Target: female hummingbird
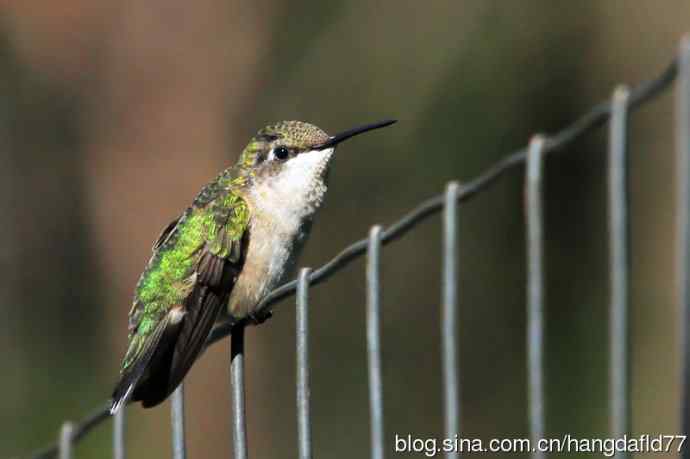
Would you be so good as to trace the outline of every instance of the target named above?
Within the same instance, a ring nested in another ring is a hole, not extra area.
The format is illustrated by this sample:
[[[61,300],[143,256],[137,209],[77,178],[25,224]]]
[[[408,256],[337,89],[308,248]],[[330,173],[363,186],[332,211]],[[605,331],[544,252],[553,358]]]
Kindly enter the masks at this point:
[[[348,130],[331,137],[316,126],[301,121],[285,121],[262,128],[245,148],[236,165],[223,171],[198,194],[190,206],[164,229],[153,247],[153,254],[136,287],[133,304],[129,316],[129,344],[122,364],[119,380],[113,392],[110,413],[114,414],[129,401],[141,401],[144,407],[152,407],[162,402],[180,383],[201,351],[214,323],[223,311],[233,320],[253,319],[254,309],[261,299],[282,281],[289,272],[310,230],[312,218],[324,199],[328,168],[336,146],[341,142],[356,135],[393,124],[396,120],[387,120]]]

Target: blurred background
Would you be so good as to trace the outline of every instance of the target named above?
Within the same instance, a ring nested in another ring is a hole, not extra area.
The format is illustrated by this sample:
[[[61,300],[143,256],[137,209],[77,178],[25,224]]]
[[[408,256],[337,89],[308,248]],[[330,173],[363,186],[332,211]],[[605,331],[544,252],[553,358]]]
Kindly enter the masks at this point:
[[[108,399],[126,346],[127,320],[133,288],[160,230],[189,203],[204,183],[235,161],[247,141],[263,124],[287,118],[309,121],[331,133],[386,116],[401,119],[395,127],[359,138],[342,147],[332,170],[330,192],[300,264],[317,267],[376,223],[389,223],[424,198],[440,192],[449,179],[468,180],[540,131],[553,132],[608,95],[617,82],[633,84],[658,75],[675,54],[680,36],[690,28],[690,4],[683,0],[497,2],[476,0],[415,2],[170,0],[6,0],[0,3],[0,214],[0,352],[3,372],[0,381],[0,458],[23,454],[56,438],[63,419],[78,420]],[[547,161],[548,435],[606,436],[608,315],[605,172],[605,137],[601,130]],[[521,173],[514,173],[460,209],[460,349],[464,434],[482,438],[526,436],[524,242]],[[674,232],[673,100],[669,91],[634,115],[631,141],[632,259],[633,427],[635,433],[677,432],[677,316],[673,302]],[[394,434],[442,437],[439,322],[440,226],[437,216],[384,251],[382,348],[387,445],[392,456]],[[321,458],[362,457],[369,443],[364,317],[364,272],[361,260],[312,291],[312,400],[314,451]],[[248,331],[248,420],[251,457],[293,458],[296,448],[293,300],[279,304],[274,319]],[[215,345],[194,367],[186,381],[189,457],[230,457],[229,342]],[[154,409],[129,408],[127,425],[129,457],[169,458],[169,403]],[[102,426],[77,447],[77,458],[110,456],[110,427]]]

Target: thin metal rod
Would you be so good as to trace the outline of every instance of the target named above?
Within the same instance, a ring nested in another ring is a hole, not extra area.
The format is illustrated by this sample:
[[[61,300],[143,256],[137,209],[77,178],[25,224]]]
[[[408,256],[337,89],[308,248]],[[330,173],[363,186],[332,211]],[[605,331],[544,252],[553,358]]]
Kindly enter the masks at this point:
[[[247,446],[246,418],[245,405],[244,364],[244,342],[245,326],[237,326],[233,331],[231,338],[231,381],[232,405],[233,445],[234,459],[247,459],[248,455]]]
[[[384,427],[381,359],[380,328],[380,259],[382,226],[376,225],[370,229],[368,242],[366,274],[367,286],[366,328],[368,367],[370,414],[371,455],[372,459],[384,459]]]
[[[125,418],[126,406],[122,406],[114,416],[113,421],[113,459],[126,459],[125,442]]]
[[[542,173],[544,140],[542,136],[538,135],[533,137],[529,145],[527,160],[526,189],[527,199],[527,253],[528,261],[527,268],[528,274],[527,297],[527,342],[528,364],[528,393],[529,427],[532,444],[536,445],[539,440],[545,437],[544,348],[544,306],[543,217]],[[532,454],[533,458],[545,458],[544,453],[536,450]]]
[[[441,323],[444,389],[444,411],[445,439],[454,439],[460,436],[460,410],[458,370],[457,307],[457,258],[458,254],[457,241],[457,197],[460,185],[456,182],[450,182],[447,186],[445,194],[443,236],[443,259],[442,314]],[[446,454],[446,458],[455,459],[459,457],[459,453],[452,448]]]
[[[73,439],[74,425],[68,421],[63,423],[60,431],[59,442],[59,459],[71,459],[73,456],[72,448],[73,444]]]
[[[627,115],[629,96],[629,90],[622,86],[614,91],[612,105],[612,116],[609,133],[609,153],[608,174],[609,198],[608,209],[609,213],[610,327],[609,388],[611,433],[613,438],[621,438],[630,432],[629,347],[629,221],[627,158]],[[614,457],[621,459],[629,457],[627,450],[619,449]]]
[[[678,287],[678,295],[681,330],[681,341],[682,345],[681,354],[681,414],[681,434],[686,435],[690,434],[690,333],[688,329],[690,321],[690,34],[681,41],[679,61],[679,82],[677,92],[677,147],[678,181],[677,211],[678,225]],[[690,447],[685,445],[681,454],[684,459],[690,459]]]
[[[186,457],[185,419],[184,396],[184,385],[182,382],[172,394],[171,405],[172,440],[172,445],[173,459],[185,459]]]
[[[303,268],[299,273],[297,291],[296,320],[296,359],[297,371],[296,391],[298,423],[298,458],[303,459],[311,459],[312,455],[310,411],[309,358],[309,333],[308,310],[308,292],[310,268]]]
[[[100,425],[106,420],[110,418],[109,410],[110,408],[111,402],[109,401],[98,408],[90,415],[81,420],[79,423],[75,423],[72,438],[72,444],[74,445],[87,435],[96,427]],[[35,452],[31,456],[32,459],[51,459],[59,456],[59,440]]]

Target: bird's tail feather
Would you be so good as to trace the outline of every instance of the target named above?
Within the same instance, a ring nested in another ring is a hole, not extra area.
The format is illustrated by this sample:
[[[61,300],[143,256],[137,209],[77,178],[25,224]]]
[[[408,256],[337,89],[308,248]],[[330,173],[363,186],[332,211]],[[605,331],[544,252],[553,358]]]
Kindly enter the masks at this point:
[[[167,327],[170,320],[170,315],[168,314],[160,322],[154,330],[152,334],[148,337],[140,354],[132,364],[121,373],[121,376],[113,392],[110,413],[112,415],[116,414],[130,399],[137,384],[146,371],[148,364],[156,349],[161,338]]]

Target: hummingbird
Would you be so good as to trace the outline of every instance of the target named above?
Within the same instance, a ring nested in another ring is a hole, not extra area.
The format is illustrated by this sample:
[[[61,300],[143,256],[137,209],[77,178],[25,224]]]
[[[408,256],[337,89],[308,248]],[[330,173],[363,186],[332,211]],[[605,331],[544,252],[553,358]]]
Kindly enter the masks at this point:
[[[394,119],[361,126],[330,136],[314,125],[299,121],[284,121],[264,127],[249,141],[235,165],[223,171],[202,189],[185,211],[166,226],[153,245],[152,255],[135,288],[133,304],[128,317],[128,345],[111,401],[110,413],[114,414],[129,401],[140,401],[145,409],[163,402],[181,382],[201,352],[215,322],[224,316],[235,322],[246,318],[259,324],[255,309],[260,300],[288,276],[310,232],[314,215],[321,205],[327,190],[327,176],[336,145],[359,134],[391,125]]]

